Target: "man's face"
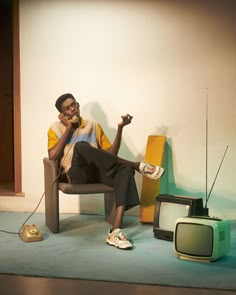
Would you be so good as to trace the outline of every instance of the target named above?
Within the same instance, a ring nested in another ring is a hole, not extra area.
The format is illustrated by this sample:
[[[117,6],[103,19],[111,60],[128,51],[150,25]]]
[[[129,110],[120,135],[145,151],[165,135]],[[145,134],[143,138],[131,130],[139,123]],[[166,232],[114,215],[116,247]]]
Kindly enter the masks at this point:
[[[76,116],[80,117],[80,107],[78,102],[72,98],[68,98],[63,102],[61,106],[62,112],[64,115],[65,116],[69,116],[67,117],[71,118],[76,115]]]

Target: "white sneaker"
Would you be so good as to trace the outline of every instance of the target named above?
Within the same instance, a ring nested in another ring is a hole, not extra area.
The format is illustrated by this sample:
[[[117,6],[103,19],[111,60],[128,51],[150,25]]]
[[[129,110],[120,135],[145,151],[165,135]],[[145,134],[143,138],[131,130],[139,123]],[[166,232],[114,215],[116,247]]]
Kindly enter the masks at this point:
[[[139,170],[142,175],[147,177],[151,179],[158,179],[162,177],[164,173],[164,168],[150,164],[145,162],[141,162],[139,168]]]
[[[114,246],[120,249],[132,249],[133,247],[132,243],[129,241],[126,235],[122,230],[118,228],[111,232],[109,231],[107,236],[106,243],[110,245]]]

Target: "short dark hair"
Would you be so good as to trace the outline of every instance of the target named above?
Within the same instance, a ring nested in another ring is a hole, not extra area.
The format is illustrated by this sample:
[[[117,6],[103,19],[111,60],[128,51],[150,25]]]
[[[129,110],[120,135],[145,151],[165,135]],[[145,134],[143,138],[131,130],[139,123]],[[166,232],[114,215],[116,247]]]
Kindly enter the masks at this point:
[[[55,105],[59,112],[60,112],[62,111],[61,106],[64,101],[70,98],[74,99],[75,100],[74,96],[70,93],[66,93],[62,95],[56,100],[56,101]]]

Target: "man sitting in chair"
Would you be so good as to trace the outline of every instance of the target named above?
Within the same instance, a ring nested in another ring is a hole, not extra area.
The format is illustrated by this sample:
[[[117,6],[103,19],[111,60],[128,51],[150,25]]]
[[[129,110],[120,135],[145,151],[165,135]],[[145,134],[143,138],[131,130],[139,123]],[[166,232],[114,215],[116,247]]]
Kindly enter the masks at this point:
[[[48,131],[48,154],[50,160],[57,160],[60,164],[61,168],[66,175],[69,183],[73,184],[94,183],[99,182],[114,188],[116,208],[114,224],[107,234],[106,243],[121,249],[130,249],[133,247],[126,234],[120,229],[123,219],[124,211],[140,204],[134,176],[135,170],[143,175],[151,179],[158,179],[163,175],[164,171],[163,167],[156,166],[143,162],[134,162],[123,159],[117,156],[120,146],[123,127],[131,123],[132,116],[127,114],[121,118],[113,144],[107,138],[100,124],[92,120],[86,120],[80,116],[80,106],[71,93],[67,93],[60,96],[56,101],[55,105],[60,113],[58,117],[59,121],[52,123]]]

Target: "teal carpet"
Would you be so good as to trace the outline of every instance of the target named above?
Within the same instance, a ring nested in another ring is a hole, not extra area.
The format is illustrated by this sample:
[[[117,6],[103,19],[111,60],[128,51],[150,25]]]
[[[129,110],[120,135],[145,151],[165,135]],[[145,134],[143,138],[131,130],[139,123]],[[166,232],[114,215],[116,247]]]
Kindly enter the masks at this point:
[[[152,225],[141,224],[137,217],[126,216],[124,224],[128,235],[134,243],[134,249],[125,251],[106,245],[105,239],[109,226],[104,220],[104,216],[94,215],[61,214],[61,234],[52,234],[45,225],[44,214],[36,213],[26,224],[37,224],[40,228],[44,241],[27,243],[22,241],[17,235],[8,234],[0,232],[0,273],[21,275],[95,280],[148,284],[202,288],[236,290],[236,221],[231,221],[231,246],[229,254],[221,259],[211,263],[187,261],[176,258],[174,254],[172,242],[160,240],[154,238]],[[17,232],[21,225],[30,214],[26,213],[0,212],[0,229]]]

